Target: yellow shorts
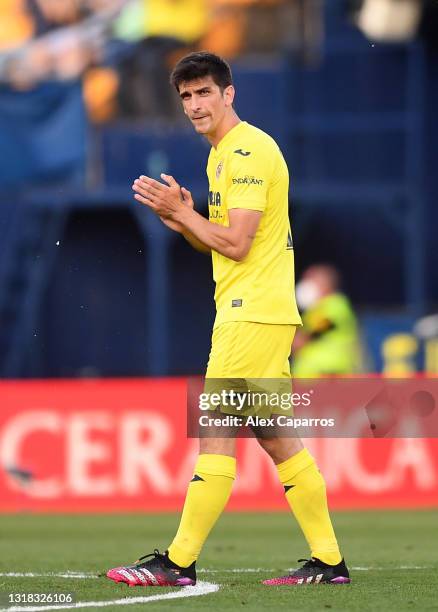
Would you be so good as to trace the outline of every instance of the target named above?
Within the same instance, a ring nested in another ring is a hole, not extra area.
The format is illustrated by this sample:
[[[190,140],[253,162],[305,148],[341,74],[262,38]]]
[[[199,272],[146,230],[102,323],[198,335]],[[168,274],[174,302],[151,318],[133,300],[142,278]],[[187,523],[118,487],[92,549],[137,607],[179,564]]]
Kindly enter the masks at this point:
[[[290,378],[290,370],[289,357],[296,328],[295,325],[268,324],[252,322],[237,322],[226,322],[213,329],[212,344],[205,378],[264,378],[269,379]]]
[[[255,393],[281,394],[291,394],[291,378],[289,357],[296,328],[294,325],[268,324],[252,322],[225,322],[213,329],[212,344],[206,375],[205,393],[220,393],[224,390],[231,390],[241,393],[248,391]],[[240,414],[264,413],[285,413],[286,407],[276,410],[266,405],[266,400],[264,406],[251,407],[241,410]],[[236,414],[235,410],[221,405],[220,411],[229,414]]]

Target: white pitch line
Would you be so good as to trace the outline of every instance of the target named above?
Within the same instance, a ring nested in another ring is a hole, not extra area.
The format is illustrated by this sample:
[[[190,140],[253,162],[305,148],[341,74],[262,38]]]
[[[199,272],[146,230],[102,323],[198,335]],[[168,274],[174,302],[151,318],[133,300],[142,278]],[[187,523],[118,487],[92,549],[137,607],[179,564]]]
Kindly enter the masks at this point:
[[[76,572],[67,570],[67,571],[61,573],[53,572],[40,573],[28,572],[18,573],[20,572],[12,572],[0,573],[0,577],[27,577],[31,578],[38,577],[55,577],[59,578],[80,579],[94,579],[99,577],[97,574],[93,573]]]
[[[73,579],[96,579],[100,577],[98,574],[89,572],[77,572],[67,570],[61,573],[51,572],[41,573],[25,572],[21,573],[17,572],[12,572],[0,573],[0,577],[8,577],[31,578],[47,577]],[[215,569],[199,568],[196,573],[214,574],[231,573],[254,573],[288,571],[294,571],[298,568],[287,568],[283,570],[276,568],[233,568]],[[433,566],[417,566],[401,565],[403,566],[384,567],[362,566],[354,566],[349,568],[354,571],[378,571],[401,570],[419,570],[434,569]]]
[[[217,569],[213,569],[201,568],[196,570],[198,574],[199,573],[213,574],[220,573],[252,573],[269,572],[278,571],[278,569],[268,568],[239,568]]]
[[[50,605],[40,606],[15,606],[7,608],[1,608],[0,612],[41,612],[51,610],[75,609],[96,607],[119,606],[148,603],[154,601],[201,596],[219,591],[219,585],[207,582],[199,582],[197,585],[185,587],[179,591],[149,596],[124,598],[122,599],[98,601],[84,601],[73,604]]]
[[[288,571],[294,571],[299,568],[287,568],[283,570],[276,568],[250,568],[218,569],[202,569],[197,570],[197,573],[215,574],[218,573],[252,573]],[[416,570],[433,569],[433,566],[406,566],[384,567],[372,567],[354,566],[349,568],[350,570],[357,571],[377,571],[400,570]]]
[[[379,571],[402,570],[418,570],[433,569],[433,566],[405,566],[383,567],[370,567],[354,566],[349,569],[356,571]]]

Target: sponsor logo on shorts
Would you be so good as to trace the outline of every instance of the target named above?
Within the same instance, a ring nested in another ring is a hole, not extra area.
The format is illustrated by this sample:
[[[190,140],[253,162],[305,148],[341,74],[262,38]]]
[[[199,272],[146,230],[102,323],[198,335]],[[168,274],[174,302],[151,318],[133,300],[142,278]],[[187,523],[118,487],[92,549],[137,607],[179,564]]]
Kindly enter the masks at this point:
[[[232,307],[241,307],[243,302],[242,299],[233,299],[232,302]]]

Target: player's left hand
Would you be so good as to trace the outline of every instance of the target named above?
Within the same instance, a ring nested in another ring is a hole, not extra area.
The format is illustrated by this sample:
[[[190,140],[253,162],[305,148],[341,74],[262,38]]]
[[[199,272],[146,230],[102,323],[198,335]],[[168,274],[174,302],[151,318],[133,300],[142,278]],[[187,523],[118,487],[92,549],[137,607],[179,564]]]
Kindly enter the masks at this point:
[[[132,188],[136,193],[134,197],[138,201],[152,209],[158,215],[164,219],[171,219],[174,214],[185,204],[184,198],[179,185],[172,176],[162,174],[161,178],[168,184],[164,184],[149,177],[143,175],[134,181]]]

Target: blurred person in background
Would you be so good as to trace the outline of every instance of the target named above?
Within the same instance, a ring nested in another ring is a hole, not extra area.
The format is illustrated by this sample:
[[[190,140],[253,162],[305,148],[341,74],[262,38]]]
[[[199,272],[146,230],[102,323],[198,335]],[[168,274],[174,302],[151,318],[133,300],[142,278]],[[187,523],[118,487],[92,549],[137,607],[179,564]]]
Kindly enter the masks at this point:
[[[117,70],[120,80],[117,97],[119,115],[128,118],[161,118],[166,120],[180,116],[177,96],[168,88],[168,81],[171,69],[178,59],[191,50],[195,49],[207,30],[209,19],[209,0],[135,0],[122,13],[115,27],[116,37],[133,42],[132,49],[120,63]]]
[[[360,344],[357,320],[351,304],[347,296],[340,291],[340,276],[334,266],[319,264],[306,269],[296,287],[296,296],[298,305],[302,312],[303,327],[297,330],[293,345],[292,373],[298,377],[313,377],[327,375],[338,375],[353,374],[361,371]]]
[[[232,59],[245,53],[254,54],[269,54],[277,51],[283,45],[286,32],[288,30],[287,37],[293,27],[295,21],[290,19],[291,12],[300,11],[299,3],[282,0],[210,0],[211,12],[211,18],[210,27],[203,38],[201,46],[227,59]],[[303,28],[300,21],[301,35]]]
[[[3,154],[3,162],[0,168],[0,186],[8,188],[15,186],[22,188],[29,183],[49,185],[83,182],[86,176],[87,152],[87,106],[90,116],[96,108],[102,110],[102,80],[90,90],[88,86],[91,71],[104,59],[113,23],[126,0],[20,0],[8,0],[7,6],[1,4],[0,16],[21,26],[10,32],[0,29],[1,42],[0,59],[0,150]]]
[[[26,0],[1,0],[0,5],[0,53],[19,47],[33,35],[34,29],[34,23],[27,9]]]
[[[16,22],[19,26],[12,31],[8,39],[4,30],[0,26],[0,82],[16,91],[28,91],[47,81],[68,81],[81,80],[90,76],[87,71],[104,60],[106,44],[110,36],[112,24],[123,6],[129,0],[7,0],[7,5],[2,7],[0,17],[9,17],[5,20]],[[85,90],[85,97],[92,112],[93,106],[92,96],[88,96]],[[112,76],[112,89],[113,93],[115,82]],[[104,85],[101,78],[100,85]]]

